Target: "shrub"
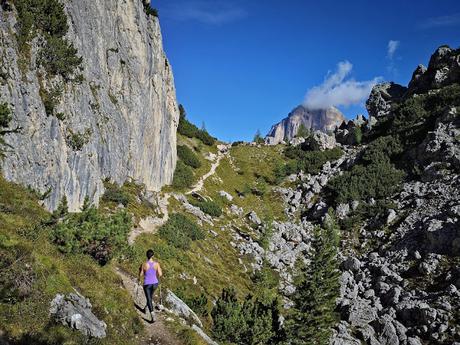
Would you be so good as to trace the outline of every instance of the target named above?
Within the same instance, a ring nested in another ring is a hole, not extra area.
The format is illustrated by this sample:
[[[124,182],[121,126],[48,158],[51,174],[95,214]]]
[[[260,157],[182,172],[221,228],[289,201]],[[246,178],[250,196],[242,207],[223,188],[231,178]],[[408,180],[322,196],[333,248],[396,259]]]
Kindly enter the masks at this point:
[[[20,126],[14,129],[8,129],[11,119],[12,121],[12,113],[7,103],[0,103],[0,159],[5,157],[6,152],[7,148],[12,147],[7,144],[3,137],[5,134],[12,133],[17,133],[21,130]]]
[[[105,183],[105,186],[106,190],[102,196],[102,200],[110,202],[113,202],[117,204],[121,204],[126,207],[128,207],[127,206],[129,202],[129,198],[127,194],[123,192],[121,188],[115,183]]]
[[[395,168],[388,158],[385,158],[380,161],[365,166],[361,165],[356,165],[349,171],[344,172],[343,175],[336,177],[330,182],[329,186],[333,193],[334,197],[336,203],[344,203],[355,200],[365,200],[371,198],[384,198],[393,194],[398,190],[404,176],[404,172]]]
[[[87,128],[84,133],[76,132],[76,133],[69,129],[68,128],[68,133],[66,137],[67,144],[75,151],[79,151],[82,150],[83,146],[87,144],[89,141],[90,137],[92,133],[91,129]]]
[[[325,163],[328,161],[333,161],[338,159],[343,155],[343,151],[339,148],[322,151],[308,151],[305,146],[300,145],[298,146],[289,146],[286,148],[284,153],[286,157],[295,160],[285,164],[283,168],[277,167],[274,174],[279,177],[281,175],[287,176],[287,175],[303,171],[304,173],[317,174]]]
[[[181,104],[179,107],[180,115],[179,123],[177,131],[181,134],[190,138],[197,138],[207,145],[210,146],[214,145],[216,139],[214,138],[205,130],[200,129],[186,119],[186,113],[184,108]]]
[[[64,38],[68,31],[67,17],[62,3],[57,0],[16,0],[14,3],[18,13],[18,23],[19,29],[18,40],[19,50],[24,57],[30,49],[28,43],[40,32],[45,39],[45,44],[39,54],[38,62],[49,73],[53,76],[60,75],[66,80],[82,62],[82,58],[76,56],[77,51],[71,42],[69,42]]]
[[[158,9],[154,8],[152,8],[150,2],[148,3],[147,4],[144,0],[143,3],[145,12],[149,17],[150,15],[158,18]]]
[[[190,296],[186,294],[185,289],[182,284],[180,288],[175,291],[175,294],[191,308],[196,314],[200,316],[205,317],[209,315],[208,306],[208,297],[203,293],[199,294],[201,295],[196,295]]]
[[[184,215],[182,214],[173,214],[163,226],[159,230],[159,235],[164,239],[171,245],[177,248],[184,249],[184,250],[189,249],[192,241],[204,239],[204,233],[196,223]]]
[[[185,145],[180,145],[182,146],[177,146],[177,153],[180,160],[181,160],[187,165],[193,168],[198,168],[202,165],[198,157],[189,147]]]
[[[47,40],[45,47],[41,50],[38,61],[50,75],[61,75],[66,80],[70,80],[70,77],[74,70],[82,64],[82,57],[77,57],[77,50],[72,43],[60,37],[50,36]]]
[[[186,188],[191,186],[193,182],[193,172],[191,168],[185,164],[182,160],[178,160],[174,174],[172,186],[175,188],[179,189]]]
[[[100,265],[104,265],[114,257],[118,253],[123,252],[127,245],[127,239],[131,226],[131,217],[124,210],[112,215],[105,215],[101,213],[93,206],[89,206],[80,213],[72,213],[65,217],[63,221],[55,226],[52,231],[52,239],[57,245],[60,251],[64,253],[83,253],[88,254],[94,258]]]
[[[232,288],[224,288],[211,313],[213,321],[213,327],[212,332],[215,338],[222,341],[241,345],[272,344],[276,343],[277,338],[280,334],[280,330],[278,322],[278,306],[276,300],[270,300],[264,301],[263,298],[247,295],[243,303],[239,302],[236,296],[236,291]]]
[[[201,201],[194,199],[192,199],[190,203],[195,206],[200,208],[203,212],[213,217],[220,217],[222,214],[222,209],[218,204],[211,200]]]

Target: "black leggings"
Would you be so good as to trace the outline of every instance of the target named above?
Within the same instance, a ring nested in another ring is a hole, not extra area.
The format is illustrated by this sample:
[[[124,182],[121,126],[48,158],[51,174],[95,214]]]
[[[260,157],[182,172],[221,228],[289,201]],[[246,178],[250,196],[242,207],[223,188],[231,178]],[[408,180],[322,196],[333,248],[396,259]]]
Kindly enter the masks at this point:
[[[153,302],[152,304],[153,299],[153,295],[158,286],[158,284],[151,284],[149,285],[144,285],[143,287],[144,291],[147,301],[147,306],[150,312],[154,311],[153,310]]]

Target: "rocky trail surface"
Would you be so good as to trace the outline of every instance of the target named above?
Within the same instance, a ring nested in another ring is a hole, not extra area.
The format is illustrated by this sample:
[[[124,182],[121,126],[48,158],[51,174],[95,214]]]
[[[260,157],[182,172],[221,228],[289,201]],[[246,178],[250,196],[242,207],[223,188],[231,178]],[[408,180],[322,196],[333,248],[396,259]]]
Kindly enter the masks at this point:
[[[156,310],[156,314],[157,320],[153,323],[151,323],[147,315],[140,310],[138,310],[146,305],[146,300],[142,288],[137,283],[135,279],[126,273],[119,269],[116,269],[116,273],[122,280],[124,288],[129,292],[133,299],[134,306],[142,320],[145,327],[146,333],[145,338],[141,340],[141,344],[150,345],[180,345],[183,343],[166,327],[166,320],[168,317],[162,312]],[[159,299],[159,293],[157,295]]]
[[[141,220],[138,227],[133,228],[128,238],[128,242],[131,246],[137,237],[143,233],[155,233],[162,225],[166,223],[169,218],[169,213],[168,209],[169,203],[169,198],[173,195],[170,193],[166,193],[162,195],[158,194],[158,205],[160,216],[156,217],[150,216]],[[207,179],[215,174],[217,169],[219,166],[222,159],[229,154],[229,145],[218,145],[218,152],[213,162],[209,171],[201,177],[191,190],[188,191],[184,194],[188,195],[199,192],[203,189],[204,184]]]

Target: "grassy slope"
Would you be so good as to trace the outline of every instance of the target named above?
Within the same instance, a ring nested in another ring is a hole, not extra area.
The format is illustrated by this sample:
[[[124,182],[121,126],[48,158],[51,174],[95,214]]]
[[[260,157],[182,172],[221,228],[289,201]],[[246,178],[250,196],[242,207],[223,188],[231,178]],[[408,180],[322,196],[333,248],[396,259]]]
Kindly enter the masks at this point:
[[[131,306],[131,301],[126,291],[122,289],[120,279],[114,274],[114,267],[119,266],[134,276],[146,250],[153,247],[164,268],[163,288],[169,288],[188,299],[203,293],[208,297],[208,310],[212,308],[211,301],[218,296],[224,287],[233,285],[243,297],[252,287],[250,276],[238,262],[239,252],[229,244],[233,239],[229,230],[232,225],[251,231],[244,219],[231,215],[227,211],[218,219],[214,219],[214,226],[203,224],[206,235],[204,240],[194,242],[189,251],[181,251],[169,245],[156,234],[143,234],[135,241],[132,257],[114,261],[104,267],[99,266],[93,259],[85,255],[62,255],[49,240],[49,228],[41,225],[50,215],[39,206],[37,197],[26,189],[0,178],[0,250],[8,250],[19,245],[25,248],[24,253],[31,253],[20,257],[18,263],[30,263],[36,273],[36,279],[31,294],[16,304],[0,303],[0,322],[2,331],[26,343],[34,342],[76,344],[86,341],[79,333],[49,322],[48,310],[50,300],[58,293],[68,293],[76,290],[91,300],[95,314],[108,324],[108,337],[96,343],[105,344],[132,344],[134,339],[141,339],[143,326]],[[233,203],[243,207],[245,214],[254,209],[262,219],[280,219],[284,217],[278,200],[270,191],[270,186],[262,197],[246,191],[244,199],[237,196],[235,190],[242,190],[255,183],[260,175],[271,177],[274,166],[282,159],[279,147],[258,147],[240,146],[231,149],[231,159],[223,159],[214,176],[208,179],[201,194],[211,198],[227,210],[230,203],[218,195],[218,191],[225,190],[234,196]],[[138,199],[142,189],[134,184],[128,183],[121,188],[130,199],[127,209],[139,219],[150,214],[156,215],[155,207],[147,205]],[[201,146],[198,154],[203,166],[195,171],[196,180],[208,171],[212,164],[204,157],[217,151],[216,147]],[[197,338],[176,322],[170,326],[183,337],[185,344],[200,344]],[[201,145],[195,139],[180,137],[178,143],[196,147]],[[181,212],[183,207],[172,197],[170,203],[170,213]],[[102,202],[100,208],[110,210],[118,206],[110,202]],[[209,317],[201,317],[208,328],[212,325]],[[214,237],[209,230],[215,231],[219,236]],[[243,258],[246,263],[251,258]],[[11,269],[21,269],[21,265]],[[32,339],[26,338],[27,333]],[[183,278],[184,272],[188,278]]]

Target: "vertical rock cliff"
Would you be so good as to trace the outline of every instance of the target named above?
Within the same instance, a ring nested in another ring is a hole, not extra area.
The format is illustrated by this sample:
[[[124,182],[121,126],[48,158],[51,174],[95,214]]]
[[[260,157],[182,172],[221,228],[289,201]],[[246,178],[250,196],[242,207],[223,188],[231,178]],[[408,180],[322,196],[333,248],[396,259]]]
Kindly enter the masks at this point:
[[[88,195],[96,204],[104,191],[103,180],[107,178],[120,184],[130,178],[146,186],[147,190],[159,190],[162,186],[171,182],[176,162],[176,132],[179,115],[172,71],[163,50],[160,26],[157,17],[146,15],[142,0],[72,0],[64,2],[69,29],[66,37],[75,47],[83,60],[78,82],[67,82],[60,76],[48,80],[38,63],[40,44],[40,35],[31,42],[30,56],[26,66],[21,65],[17,36],[17,13],[13,5],[9,10],[0,9],[0,77],[0,102],[8,102],[14,114],[12,125],[22,127],[20,133],[7,135],[6,140],[12,148],[2,164],[2,173],[8,179],[31,187],[43,193],[50,192],[44,201],[47,208],[54,209],[65,194],[70,210],[77,210]],[[61,93],[55,104],[54,116],[47,113],[42,90],[51,94],[56,85],[60,85]]]

